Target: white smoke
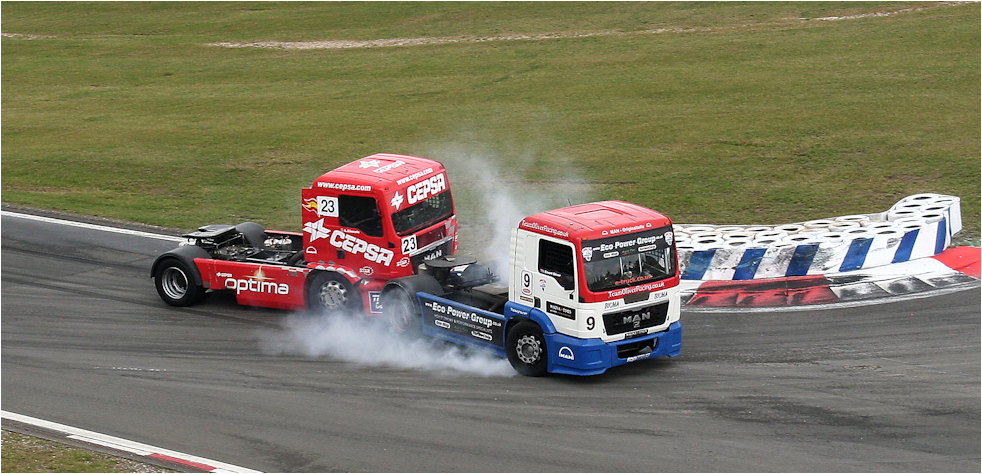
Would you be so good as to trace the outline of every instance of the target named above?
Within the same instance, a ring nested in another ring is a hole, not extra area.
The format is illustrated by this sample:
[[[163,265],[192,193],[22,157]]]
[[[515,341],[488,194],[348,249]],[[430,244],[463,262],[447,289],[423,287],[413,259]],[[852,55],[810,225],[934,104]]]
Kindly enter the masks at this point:
[[[535,151],[511,152],[507,161],[499,154],[472,144],[451,143],[435,145],[427,156],[443,163],[447,169],[458,212],[460,227],[461,253],[472,255],[487,265],[506,282],[508,277],[508,254],[511,232],[525,216],[544,211],[586,202],[590,197],[590,187],[570,161],[562,157],[541,158]],[[529,178],[533,175],[544,176],[540,178]]]
[[[326,357],[351,363],[356,366],[387,367],[433,372],[445,376],[461,374],[489,377],[509,377],[517,374],[507,360],[485,352],[451,344],[436,339],[412,337],[391,331],[380,317],[368,317],[360,315],[329,317],[298,313],[285,317],[279,330],[264,330],[259,333],[259,344],[263,352],[272,355],[292,354],[314,358]]]

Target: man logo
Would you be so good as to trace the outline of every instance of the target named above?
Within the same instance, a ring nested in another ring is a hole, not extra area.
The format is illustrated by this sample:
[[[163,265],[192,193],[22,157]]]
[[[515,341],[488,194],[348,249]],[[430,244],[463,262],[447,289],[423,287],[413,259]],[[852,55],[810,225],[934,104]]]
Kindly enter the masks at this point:
[[[568,346],[564,346],[559,350],[558,357],[570,360],[576,360],[573,352]]]

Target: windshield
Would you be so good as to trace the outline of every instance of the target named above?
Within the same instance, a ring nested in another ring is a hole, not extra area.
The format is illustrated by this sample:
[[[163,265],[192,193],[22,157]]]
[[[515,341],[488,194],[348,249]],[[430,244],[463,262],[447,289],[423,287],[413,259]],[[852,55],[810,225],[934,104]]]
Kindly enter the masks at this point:
[[[453,201],[449,190],[431,197],[407,208],[392,214],[392,221],[397,234],[404,235],[436,223],[449,217],[453,214]]]
[[[671,225],[662,228],[596,240],[583,241],[582,251],[586,281],[590,291],[598,292],[635,285],[646,282],[655,281],[674,276],[676,269],[676,258]]]

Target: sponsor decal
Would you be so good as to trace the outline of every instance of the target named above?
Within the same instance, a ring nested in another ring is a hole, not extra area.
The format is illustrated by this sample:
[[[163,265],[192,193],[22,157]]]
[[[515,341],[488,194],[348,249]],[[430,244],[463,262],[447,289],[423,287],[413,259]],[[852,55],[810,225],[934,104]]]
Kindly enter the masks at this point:
[[[407,256],[399,260],[396,264],[396,266],[404,268],[404,267],[408,267],[411,263],[411,259]]]
[[[397,160],[387,165],[378,167],[372,171],[378,173],[385,173],[395,168],[405,165],[405,162],[401,160]]]
[[[602,235],[617,235],[622,233],[626,233],[633,232],[653,227],[653,224],[649,222],[643,225],[640,224],[623,228],[606,230],[602,231]]]
[[[616,298],[631,294],[663,288],[665,284],[664,280],[659,282],[656,282],[634,287],[630,287],[617,290],[608,291],[608,298]]]
[[[629,284],[634,284],[642,282],[646,280],[654,279],[654,275],[642,275],[640,276],[634,277],[622,280],[616,281],[614,285],[619,286]]]
[[[391,200],[390,203],[395,210],[399,210],[404,200],[403,196],[397,191]]]
[[[359,168],[363,169],[370,168],[377,168],[381,165],[379,160],[371,159],[373,160],[361,160],[359,163]]]
[[[332,231],[323,226],[323,217],[319,221],[305,223],[304,232],[310,233],[310,240],[313,241],[323,238],[327,238],[330,244],[335,247],[356,254],[360,254],[367,260],[389,266],[394,255],[393,251],[379,247],[355,236],[347,234],[341,230],[336,229]]]
[[[414,181],[433,172],[433,168],[427,168],[427,169],[417,172],[405,177],[401,178],[397,180],[397,185],[400,186],[409,182]]]
[[[593,256],[594,250],[592,247],[586,247],[582,249],[582,256],[584,260],[584,261],[589,262],[591,261]]]
[[[534,303],[534,298],[528,296],[522,295],[519,296],[521,300],[530,303]]]
[[[382,308],[380,302],[380,296],[381,292],[377,291],[369,291],[370,309],[371,313],[382,313]]]
[[[534,222],[530,222],[522,220],[519,226],[526,228],[550,234],[561,237],[569,237],[569,233],[567,232],[552,228],[552,227]]]
[[[626,359],[628,363],[633,362],[640,360],[646,359],[650,357],[652,353],[650,352],[648,353],[642,354],[630,357]]]
[[[358,271],[362,274],[368,276],[372,275],[374,273],[374,269],[372,267],[368,266],[364,266]]]
[[[629,332],[625,334],[625,339],[627,339],[642,336],[647,334],[648,330],[649,329],[643,329],[641,330]]]
[[[316,198],[310,198],[308,199],[303,199],[301,205],[302,209],[308,211],[312,212],[316,212],[317,206]]]
[[[558,356],[561,358],[571,360],[576,360],[572,349],[567,346],[564,346],[559,349]]]
[[[237,295],[243,292],[262,293],[281,295],[285,295],[289,294],[290,289],[289,285],[282,283],[276,283],[272,278],[266,277],[261,267],[252,275],[242,279],[237,279],[232,277],[226,278],[224,284],[226,289],[235,290]]]
[[[216,275],[218,277],[232,277],[234,276],[230,273],[224,272],[217,272]]]
[[[620,305],[620,301],[607,301],[606,303],[605,301],[604,310],[609,309],[617,307]]]
[[[461,336],[499,345],[503,344],[504,320],[498,315],[465,307],[460,307],[440,302],[421,296],[423,303],[423,314],[424,324],[440,328]]]
[[[323,224],[324,219],[322,219],[305,223],[304,226],[303,231],[310,234],[310,240],[312,241],[329,237],[330,233],[330,229],[327,229]]]
[[[425,200],[432,196],[437,194],[447,189],[446,182],[446,177],[444,173],[441,173],[432,177],[411,185],[406,188],[406,199],[409,205],[412,205]],[[393,207],[399,208],[394,205]]]
[[[575,309],[547,301],[546,304],[546,312],[554,315],[569,319],[575,319]]]
[[[342,191],[358,191],[367,192],[372,191],[372,187],[368,185],[359,185],[347,183],[318,182],[317,187],[337,190]]]

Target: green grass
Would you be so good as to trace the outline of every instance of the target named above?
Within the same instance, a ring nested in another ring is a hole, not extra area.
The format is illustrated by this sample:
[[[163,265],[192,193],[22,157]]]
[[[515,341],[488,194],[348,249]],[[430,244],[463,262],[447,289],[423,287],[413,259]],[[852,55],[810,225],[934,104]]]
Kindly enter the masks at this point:
[[[279,229],[299,229],[299,189],[336,165],[376,152],[412,153],[445,161],[457,190],[464,222],[480,220],[478,198],[466,190],[482,177],[461,158],[493,163],[512,188],[542,190],[551,200],[623,199],[661,210],[680,223],[771,224],[885,210],[903,196],[929,191],[961,196],[966,236],[980,235],[980,6],[921,3],[553,3],[377,3],[62,3],[4,2],[2,32],[29,35],[2,38],[2,200],[9,203],[186,228],[214,222],[256,221]],[[206,45],[215,42],[346,40],[559,33],[605,33],[547,40],[492,41],[384,48],[333,50],[232,49]],[[832,21],[814,19],[875,12],[900,13]],[[541,211],[548,198],[524,203]]]
[[[2,434],[2,472],[54,472],[77,473],[121,472],[176,472],[162,468],[63,444],[4,430]]]

